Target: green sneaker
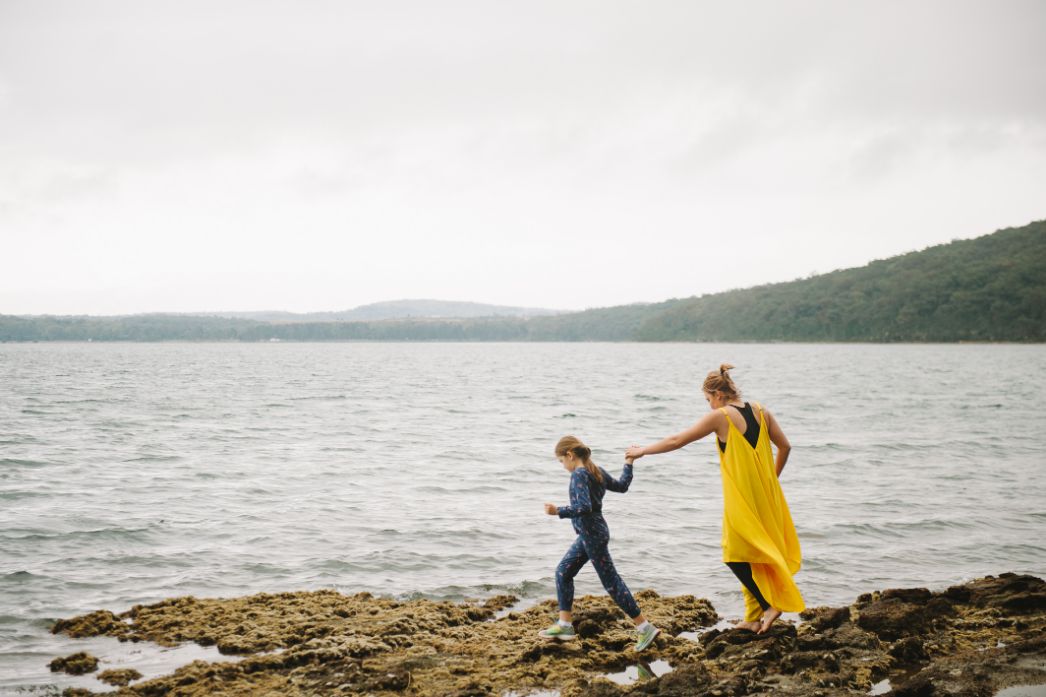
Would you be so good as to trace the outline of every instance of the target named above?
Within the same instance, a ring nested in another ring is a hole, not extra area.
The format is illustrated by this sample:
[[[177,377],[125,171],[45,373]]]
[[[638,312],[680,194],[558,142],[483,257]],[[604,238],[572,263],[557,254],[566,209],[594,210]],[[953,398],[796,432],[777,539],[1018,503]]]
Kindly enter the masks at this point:
[[[643,631],[637,630],[637,639],[634,650],[638,652],[642,651],[648,647],[653,641],[655,637],[659,634],[660,630],[651,624],[648,624],[647,630]]]
[[[557,622],[545,630],[538,632],[538,636],[547,640],[559,640],[566,641],[576,639],[576,634],[573,626],[563,626]]]

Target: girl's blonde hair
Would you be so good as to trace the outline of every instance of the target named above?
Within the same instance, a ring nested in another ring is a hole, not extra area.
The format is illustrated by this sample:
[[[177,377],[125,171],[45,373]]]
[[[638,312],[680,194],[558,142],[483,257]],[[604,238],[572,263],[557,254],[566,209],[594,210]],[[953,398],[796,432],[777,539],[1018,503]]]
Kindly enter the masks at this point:
[[[719,369],[709,372],[705,379],[702,387],[703,391],[710,394],[717,393],[722,394],[731,400],[739,399],[741,393],[727,372],[735,367],[725,363],[720,365]]]
[[[591,449],[573,435],[568,435],[561,438],[555,446],[555,453],[557,457],[564,457],[568,452],[571,453],[581,461],[585,469],[601,484],[603,483],[603,478],[601,470],[591,459]]]

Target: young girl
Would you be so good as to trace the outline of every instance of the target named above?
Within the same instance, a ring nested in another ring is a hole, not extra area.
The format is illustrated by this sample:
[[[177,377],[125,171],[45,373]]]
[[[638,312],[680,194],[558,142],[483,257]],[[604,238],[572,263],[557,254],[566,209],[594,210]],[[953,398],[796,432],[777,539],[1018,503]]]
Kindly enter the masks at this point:
[[[734,366],[724,364],[708,374],[703,385],[704,396],[712,410],[691,427],[645,447],[633,446],[626,451],[626,459],[673,451],[713,433],[717,435],[724,499],[722,543],[723,561],[741,581],[746,613],[738,628],[765,633],[782,612],[800,612],[806,607],[793,578],[801,563],[800,546],[789,510],[778,480],[788,458],[791,446],[781,427],[772,413],[759,404],[743,401],[739,390],[728,373]],[[778,447],[776,461],[770,443]]]
[[[637,632],[636,651],[641,651],[649,646],[660,631],[645,619],[628,588],[617,573],[608,550],[609,530],[602,513],[602,500],[606,490],[623,493],[627,491],[633,476],[632,458],[627,459],[620,479],[616,480],[591,460],[591,450],[574,436],[565,436],[556,444],[555,453],[558,460],[571,475],[569,491],[570,505],[561,507],[546,502],[545,513],[571,519],[578,536],[557,567],[556,579],[560,621],[538,634],[544,639],[572,640],[576,636],[572,623],[572,607],[574,591],[574,577],[586,562],[591,561],[604,587],[621,609],[633,620]]]

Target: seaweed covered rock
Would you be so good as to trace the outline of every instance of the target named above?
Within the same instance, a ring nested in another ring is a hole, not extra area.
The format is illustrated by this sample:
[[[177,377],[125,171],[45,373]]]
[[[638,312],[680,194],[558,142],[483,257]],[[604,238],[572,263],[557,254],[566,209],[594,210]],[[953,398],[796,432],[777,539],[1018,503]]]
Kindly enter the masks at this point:
[[[99,680],[110,685],[122,687],[127,686],[130,682],[143,678],[142,674],[134,669],[110,669],[102,672],[97,676]]]
[[[101,610],[61,625],[79,633],[92,626],[119,637],[171,644],[189,640],[248,655],[238,662],[193,662],[166,676],[127,684],[115,694],[124,697],[280,694],[285,696],[364,694],[379,697],[469,697],[558,692],[562,697],[619,697],[625,695],[727,697],[762,694],[826,697],[866,694],[872,685],[888,679],[894,695],[925,695],[935,697],[987,697],[1012,684],[1046,684],[1046,613],[1041,602],[1046,585],[1036,577],[1002,574],[937,592],[921,588],[888,589],[863,595],[850,607],[816,607],[804,613],[801,624],[779,621],[764,635],[741,629],[712,629],[719,618],[708,601],[691,596],[665,597],[648,590],[637,593],[645,613],[663,632],[642,657],[670,669],[647,672],[643,681],[622,685],[607,678],[635,664],[633,626],[607,596],[577,598],[574,614],[580,637],[572,641],[545,642],[536,635],[555,617],[557,606],[550,599],[526,609],[506,612],[516,600],[505,598],[459,604],[421,600],[400,601],[363,594],[345,596],[331,591],[263,595],[231,599],[176,598],[149,606],[137,606],[120,617]]]
[[[73,675],[80,675],[95,671],[98,666],[98,659],[94,656],[85,652],[78,652],[68,656],[54,659],[49,664],[51,672],[64,672]]]

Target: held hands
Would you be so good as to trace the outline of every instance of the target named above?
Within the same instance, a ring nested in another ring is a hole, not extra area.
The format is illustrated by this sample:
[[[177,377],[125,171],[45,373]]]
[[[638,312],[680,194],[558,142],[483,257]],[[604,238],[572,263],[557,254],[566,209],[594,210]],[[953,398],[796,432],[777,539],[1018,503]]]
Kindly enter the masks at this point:
[[[544,506],[545,513],[549,515],[558,515],[558,509],[556,505],[551,503],[545,503]]]
[[[627,463],[631,464],[631,461],[638,459],[644,456],[645,452],[643,446],[633,445],[625,451],[625,458]]]

